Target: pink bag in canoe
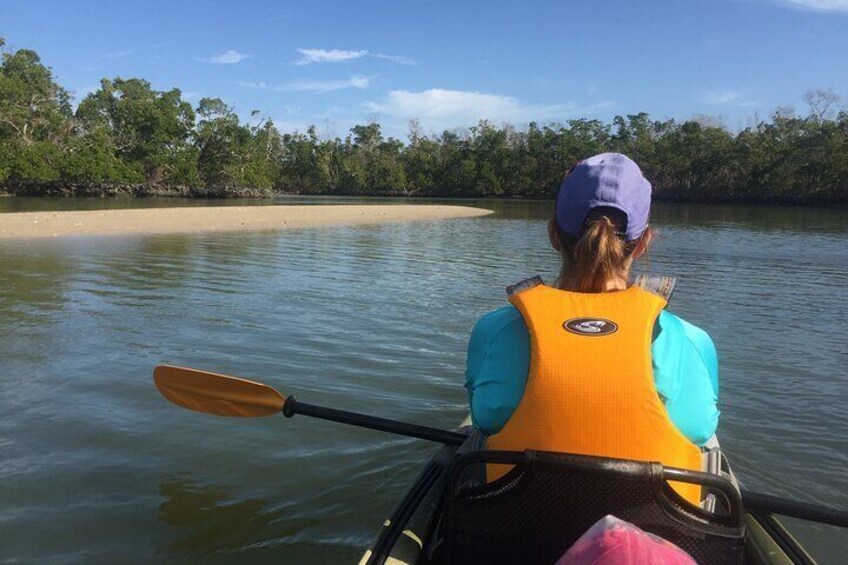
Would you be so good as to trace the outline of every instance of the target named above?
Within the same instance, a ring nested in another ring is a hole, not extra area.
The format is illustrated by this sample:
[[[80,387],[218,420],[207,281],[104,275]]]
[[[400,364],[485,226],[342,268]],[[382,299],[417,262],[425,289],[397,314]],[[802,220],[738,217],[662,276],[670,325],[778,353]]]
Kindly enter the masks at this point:
[[[580,537],[562,557],[557,561],[557,565],[697,565],[690,555],[670,542],[652,534],[645,532],[636,526],[611,515],[607,515],[596,523]]]

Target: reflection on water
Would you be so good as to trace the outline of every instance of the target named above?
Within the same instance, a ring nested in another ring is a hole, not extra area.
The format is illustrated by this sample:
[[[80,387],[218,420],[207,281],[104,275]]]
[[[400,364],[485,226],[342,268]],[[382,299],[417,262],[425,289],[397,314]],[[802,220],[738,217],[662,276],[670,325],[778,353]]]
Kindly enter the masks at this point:
[[[113,198],[76,197],[9,197],[0,199],[0,213],[27,212],[40,212],[72,210],[101,210],[162,207],[220,206],[242,205],[266,205],[275,203],[270,199],[198,199],[153,197],[145,198],[118,197]]]
[[[270,509],[266,501],[259,498],[234,501],[226,488],[201,487],[186,479],[171,479],[160,484],[159,491],[163,500],[159,507],[158,518],[177,532],[177,537],[165,547],[158,549],[157,553],[164,556],[203,559],[230,554],[237,554],[249,547],[266,545],[269,540],[291,536],[307,526],[315,523],[315,519],[301,517],[287,518],[286,508]]]
[[[504,287],[536,272],[551,280],[557,259],[545,244],[549,202],[483,202],[497,211],[494,217],[375,226],[268,233],[235,233],[0,242],[0,551],[0,562],[124,562],[129,554],[139,561],[222,561],[277,560],[296,563],[351,562],[368,543],[434,447],[423,442],[303,418],[242,420],[220,419],[183,411],[161,400],[151,384],[151,369],[160,362],[179,364],[262,380],[305,401],[448,428],[461,421],[467,412],[463,380],[466,339],[477,317],[504,304]],[[659,231],[648,269],[680,277],[671,309],[708,330],[719,348],[721,375],[721,440],[749,489],[848,507],[846,438],[848,434],[846,320],[848,316],[848,210],[674,206],[656,206],[653,221]],[[837,563],[848,536],[808,525],[799,529],[823,563]],[[338,199],[290,199],[286,202],[339,203]]]
[[[300,205],[333,205],[351,203],[410,204],[421,203],[451,204],[477,206],[493,210],[497,218],[532,220],[547,218],[551,211],[550,201],[524,200],[400,198],[312,196],[278,196],[270,199],[229,199],[143,198],[101,198],[87,197],[71,198],[61,197],[39,198],[30,197],[0,198],[0,213],[15,212],[141,208],[206,206],[254,206],[295,204]],[[744,229],[795,231],[827,231],[844,234],[845,207],[826,208],[779,206],[761,206],[701,204],[696,205],[659,203],[654,206],[652,222],[656,224],[683,224],[689,226],[738,226]]]

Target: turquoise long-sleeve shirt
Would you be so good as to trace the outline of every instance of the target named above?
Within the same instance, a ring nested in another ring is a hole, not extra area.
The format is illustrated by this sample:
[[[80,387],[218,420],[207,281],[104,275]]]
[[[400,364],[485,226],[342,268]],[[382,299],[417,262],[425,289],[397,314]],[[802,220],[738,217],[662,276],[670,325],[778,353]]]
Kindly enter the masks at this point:
[[[672,421],[685,436],[698,445],[702,445],[716,432],[719,414],[717,407],[718,389],[718,367],[716,350],[712,341],[706,332],[669,312],[663,310],[657,319],[652,346],[652,362],[655,385]],[[474,328],[468,346],[466,376],[466,383],[474,426],[488,434],[494,434],[500,431],[516,409],[523,395],[529,371],[530,357],[530,336],[523,319],[515,306],[508,305],[481,316]]]

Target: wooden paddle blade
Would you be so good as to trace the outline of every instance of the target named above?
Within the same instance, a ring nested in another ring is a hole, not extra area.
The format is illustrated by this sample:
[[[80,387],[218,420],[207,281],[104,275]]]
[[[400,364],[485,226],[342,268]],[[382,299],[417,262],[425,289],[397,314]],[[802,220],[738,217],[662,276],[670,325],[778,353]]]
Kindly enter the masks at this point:
[[[278,391],[264,384],[229,376],[187,368],[164,365],[155,367],[154,376],[155,386],[165,398],[182,407],[209,414],[232,417],[253,417],[274,415],[282,411],[285,399]]]

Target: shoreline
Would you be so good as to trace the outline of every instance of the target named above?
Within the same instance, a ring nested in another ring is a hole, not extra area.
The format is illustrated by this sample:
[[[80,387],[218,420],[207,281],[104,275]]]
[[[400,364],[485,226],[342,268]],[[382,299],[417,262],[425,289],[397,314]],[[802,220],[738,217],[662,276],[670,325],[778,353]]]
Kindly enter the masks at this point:
[[[0,214],[0,240],[54,238],[80,236],[176,234],[215,232],[261,231],[382,224],[415,221],[480,217],[492,214],[491,210],[466,206],[434,205],[305,205],[190,207],[41,212],[16,212]]]
[[[554,195],[546,196],[521,194],[505,195],[433,194],[412,193],[408,194],[400,192],[391,194],[375,193],[350,193],[338,191],[332,193],[312,192],[277,192],[265,189],[223,189],[219,188],[205,189],[182,187],[165,187],[142,185],[127,185],[121,188],[70,190],[57,189],[44,192],[32,191],[9,191],[0,186],[0,199],[58,199],[68,198],[121,199],[143,200],[150,199],[213,200],[225,201],[232,200],[251,200],[264,201],[283,198],[298,198],[393,199],[459,201],[502,200],[551,201]],[[727,197],[685,196],[658,191],[653,193],[653,202],[662,204],[767,206],[793,208],[814,208],[821,207],[848,208],[848,199],[804,197],[788,198],[784,196],[766,197]]]

